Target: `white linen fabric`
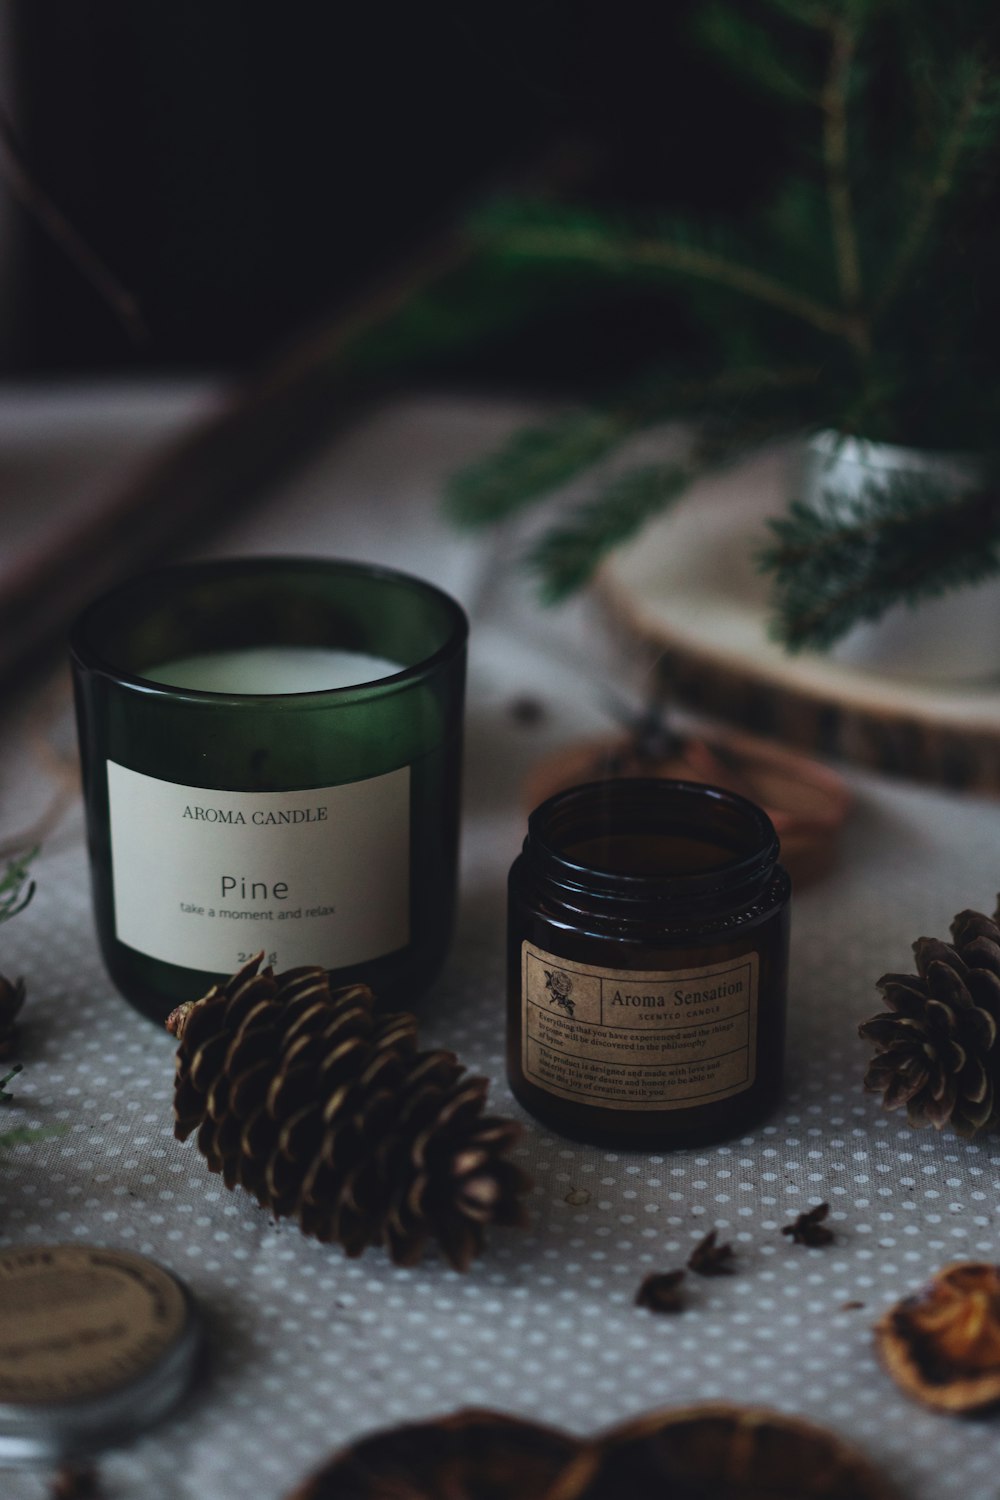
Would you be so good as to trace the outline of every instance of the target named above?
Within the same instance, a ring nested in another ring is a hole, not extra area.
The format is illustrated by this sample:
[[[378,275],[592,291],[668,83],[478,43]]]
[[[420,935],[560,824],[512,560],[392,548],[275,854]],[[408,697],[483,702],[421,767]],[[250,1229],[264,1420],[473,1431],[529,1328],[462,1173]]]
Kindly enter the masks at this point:
[[[80,809],[69,815],[37,861],[38,893],[28,909],[0,930],[0,970],[29,982],[15,1107],[0,1111],[0,1127],[63,1127],[64,1132],[0,1156],[0,1246],[63,1241],[111,1245],[154,1256],[189,1282],[209,1321],[211,1364],[200,1386],[163,1428],[102,1460],[109,1495],[128,1500],[278,1500],[334,1448],[380,1426],[480,1404],[587,1433],[660,1406],[707,1400],[754,1401],[824,1422],[864,1448],[914,1500],[996,1495],[1000,1427],[928,1414],[900,1395],[875,1360],[870,1327],[885,1307],[955,1258],[1000,1259],[1000,1139],[963,1143],[948,1133],[914,1132],[861,1089],[867,1050],[855,1025],[879,1007],[873,981],[886,969],[906,969],[918,933],[945,935],[953,913],[966,905],[991,910],[1000,876],[1000,805],[850,772],[859,800],[832,873],[794,898],[787,1096],[773,1118],[746,1137],[702,1150],[633,1154],[574,1144],[539,1126],[512,1102],[503,1078],[505,877],[524,832],[521,779],[540,754],[607,725],[602,682],[587,667],[604,649],[582,609],[544,616],[517,591],[493,588],[495,555],[449,533],[434,512],[442,475],[516,425],[526,409],[433,397],[393,404],[327,451],[213,547],[216,552],[315,552],[370,558],[419,572],[457,593],[473,612],[461,909],[458,937],[443,977],[420,1005],[426,1045],[445,1045],[493,1081],[493,1107],[525,1120],[518,1158],[535,1177],[530,1230],[494,1232],[485,1255],[462,1277],[431,1253],[420,1267],[400,1271],[379,1251],[356,1262],[304,1238],[210,1176],[193,1146],[172,1139],[172,1041],[115,995],[96,953]],[[678,1317],[657,1317],[632,1305],[643,1276],[679,1266],[710,1227],[736,1249],[735,1275],[711,1280],[690,1276],[688,1308]],[[8,833],[39,788],[40,771],[25,717],[8,721],[2,737],[0,816]],[[829,1200],[835,1244],[824,1250],[795,1246],[779,1232],[800,1210]],[[39,1475],[2,1474],[4,1500],[34,1500],[45,1491]],[[511,714],[511,701],[528,693],[545,706],[536,725]]]

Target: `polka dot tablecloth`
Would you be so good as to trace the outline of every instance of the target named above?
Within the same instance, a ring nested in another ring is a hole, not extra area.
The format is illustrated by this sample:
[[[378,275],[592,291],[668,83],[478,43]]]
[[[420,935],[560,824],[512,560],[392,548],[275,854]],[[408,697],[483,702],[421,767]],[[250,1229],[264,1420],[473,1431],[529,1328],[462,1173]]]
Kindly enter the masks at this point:
[[[569,1143],[534,1123],[511,1100],[502,1075],[504,880],[524,830],[517,790],[526,767],[554,744],[593,726],[573,678],[524,633],[510,637],[494,617],[476,635],[471,670],[462,912],[447,972],[421,1006],[426,1042],[446,1045],[493,1081],[494,1106],[525,1121],[519,1158],[535,1177],[528,1232],[500,1231],[465,1277],[432,1255],[417,1269],[396,1270],[379,1251],[353,1262],[274,1220],[206,1172],[192,1145],[174,1142],[171,1127],[172,1041],[115,996],[95,949],[80,814],[72,814],[37,862],[38,894],[29,908],[0,931],[0,970],[28,977],[21,1076],[3,1123],[57,1131],[0,1158],[0,1245],[69,1241],[117,1246],[154,1256],[189,1282],[208,1318],[211,1362],[198,1388],[162,1429],[107,1457],[101,1468],[110,1500],[278,1500],[334,1447],[379,1426],[479,1403],[587,1433],[658,1406],[717,1399],[763,1403],[828,1423],[884,1465],[912,1500],[994,1498],[1000,1488],[1000,1421],[962,1422],[924,1412],[898,1393],[874,1360],[870,1326],[888,1304],[956,1257],[1000,1259],[1000,1143],[912,1131],[861,1090],[867,1048],[856,1037],[856,1022],[877,1008],[873,982],[883,970],[906,967],[911,940],[921,932],[944,934],[956,909],[991,905],[1000,876],[1000,806],[855,775],[858,803],[832,874],[794,899],[788,1092],[777,1114],[748,1136],[703,1150],[633,1154]],[[686,1311],[660,1318],[632,1305],[643,1276],[679,1266],[710,1227],[736,1250],[734,1276],[690,1280]],[[800,1210],[828,1200],[836,1242],[825,1250],[797,1247],[779,1232]],[[46,1492],[40,1475],[0,1474],[3,1500],[35,1500]],[[5,782],[26,774],[27,748],[13,737],[6,749]],[[512,699],[531,691],[546,704],[541,722],[511,712]]]

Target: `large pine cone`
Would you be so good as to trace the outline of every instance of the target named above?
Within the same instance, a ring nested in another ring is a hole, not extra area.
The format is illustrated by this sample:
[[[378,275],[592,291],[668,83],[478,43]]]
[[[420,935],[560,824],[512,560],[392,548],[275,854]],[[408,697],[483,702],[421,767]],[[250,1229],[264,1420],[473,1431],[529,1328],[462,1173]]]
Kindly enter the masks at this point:
[[[959,1134],[967,1137],[997,1125],[1000,1052],[996,1045],[1000,1015],[1000,926],[982,913],[967,910],[958,914],[951,926],[952,944],[923,936],[913,945],[918,975],[886,974],[877,982],[889,1010],[861,1024],[859,1034],[876,1045],[877,1053],[866,1072],[866,1088],[881,1093],[886,1110],[905,1106],[911,1124],[931,1124],[939,1129],[949,1123]]]
[[[200,1000],[177,1008],[166,1027],[179,1038],[175,1086],[175,1135],[183,1141],[196,1129],[198,1148],[229,1188],[242,1185],[276,1216],[295,1216],[305,1234],[341,1243],[350,1257],[384,1243],[397,1265],[416,1262],[428,1237],[436,1237],[451,1264],[461,1271],[481,1250],[487,1224],[523,1225],[522,1197],[531,1180],[504,1156],[521,1132],[516,1122],[483,1115],[488,1080],[466,1076],[452,1052],[416,1050],[416,1021],[407,1013],[375,1016],[372,992],[362,984],[331,991],[327,974],[318,968],[258,972],[262,954]]]

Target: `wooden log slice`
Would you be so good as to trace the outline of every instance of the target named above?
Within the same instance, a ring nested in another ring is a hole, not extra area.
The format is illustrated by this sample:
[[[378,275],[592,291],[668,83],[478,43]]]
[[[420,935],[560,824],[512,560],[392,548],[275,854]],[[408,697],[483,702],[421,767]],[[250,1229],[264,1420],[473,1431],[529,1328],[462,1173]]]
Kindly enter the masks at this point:
[[[646,527],[634,541],[614,553],[600,571],[594,587],[613,629],[649,654],[677,700],[761,734],[832,757],[957,788],[993,793],[1000,791],[1000,649],[997,679],[945,683],[866,670],[813,652],[790,655],[770,637],[766,582],[756,570],[755,557],[766,538],[766,518],[780,513],[791,490],[792,452],[786,447],[758,455],[739,468],[697,483],[674,511]]]

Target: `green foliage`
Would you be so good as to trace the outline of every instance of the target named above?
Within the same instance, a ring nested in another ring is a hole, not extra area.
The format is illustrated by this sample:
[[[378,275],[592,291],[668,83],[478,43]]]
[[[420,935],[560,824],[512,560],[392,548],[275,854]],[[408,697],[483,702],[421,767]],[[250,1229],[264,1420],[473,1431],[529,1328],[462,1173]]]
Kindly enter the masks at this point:
[[[547,532],[529,554],[528,564],[541,578],[543,598],[552,604],[565,598],[588,580],[607,551],[629,539],[649,520],[666,510],[687,488],[692,478],[691,468],[675,463],[634,468],[608,481],[601,493],[585,501]]]
[[[0,922],[6,921],[25,909],[35,893],[35,883],[29,874],[29,867],[38,852],[37,847],[8,861],[5,874],[0,877]]]
[[[484,254],[538,264],[548,261],[594,270],[606,274],[673,281],[695,279],[761,303],[825,332],[850,338],[854,321],[842,311],[755,263],[752,249],[740,241],[734,230],[718,226],[699,226],[682,217],[659,215],[631,224],[616,216],[547,205],[542,215],[537,204],[506,200],[494,203],[475,225],[485,238]]]
[[[581,290],[551,275],[476,257],[453,268],[404,301],[396,311],[348,342],[340,357],[354,378],[377,380],[395,377],[417,362],[422,367],[510,330],[551,310],[554,305],[571,303]]]
[[[566,483],[615,448],[631,428],[625,416],[609,410],[588,410],[566,416],[548,425],[517,432],[501,449],[453,476],[446,489],[446,509],[451,518],[460,525],[471,527],[496,522],[525,508],[538,497]]]
[[[446,488],[446,510],[456,524],[472,529],[514,518],[538,500],[584,474],[642,426],[661,419],[665,410],[696,423],[698,434],[693,457],[684,464],[660,464],[632,469],[602,482],[590,496],[552,526],[525,556],[526,565],[537,575],[545,601],[557,603],[586,583],[604,556],[676,500],[698,472],[721,467],[750,447],[782,433],[790,401],[809,403],[818,372],[810,366],[771,370],[750,366],[709,381],[656,373],[621,393],[617,402],[564,416],[546,426],[519,431],[504,446],[452,476]]]
[[[775,577],[776,635],[790,650],[829,646],[857,622],[878,618],[889,602],[916,603],[962,585],[975,583],[1000,572],[1000,484],[992,484],[956,499],[941,483],[921,475],[897,473],[878,483],[870,482],[854,500],[827,491],[820,506],[793,503],[787,515],[770,522],[774,540],[762,553],[761,562]]]
[[[710,332],[718,351],[721,424],[710,422],[708,438],[727,457],[775,434],[827,427],[871,441],[994,453],[1000,446],[1000,368],[981,330],[1000,325],[1000,221],[993,204],[1000,161],[1000,74],[993,0],[781,0],[709,0],[694,8],[696,37],[720,60],[770,96],[785,118],[780,149],[789,169],[774,202],[744,230],[726,221],[700,225],[663,211],[628,217],[587,206],[504,200],[485,206],[470,226],[482,265],[550,279],[552,270],[582,278],[685,289],[687,310]],[[984,538],[962,517],[992,518],[988,501],[944,507],[944,497],[915,480],[899,481],[869,498],[874,509],[867,522],[832,505],[816,517],[794,505],[762,563],[774,575],[780,634],[791,645],[828,645],[860,618],[874,618],[897,599],[914,599],[971,581],[995,569],[992,520]],[[595,409],[519,436],[451,481],[448,511],[465,525],[498,520],[531,506],[611,453],[640,427],[692,414],[692,402],[667,381],[656,395]],[[528,558],[552,600],[583,583],[603,556],[677,495],[681,470],[627,482],[595,476],[593,494],[570,518],[558,520]],[[770,367],[775,378],[733,401],[720,395],[726,377]],[[783,383],[774,365],[777,350],[788,365],[814,372],[808,380]]]

